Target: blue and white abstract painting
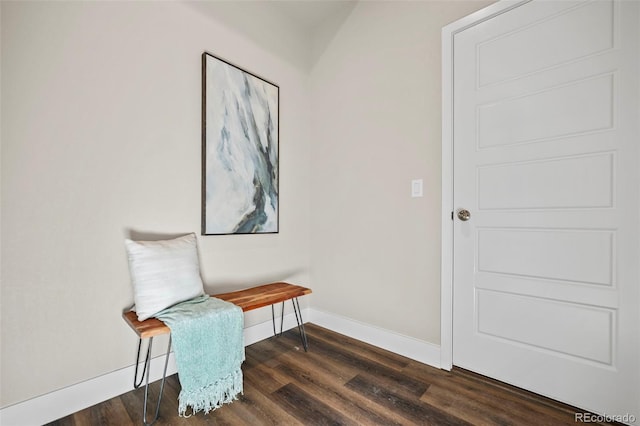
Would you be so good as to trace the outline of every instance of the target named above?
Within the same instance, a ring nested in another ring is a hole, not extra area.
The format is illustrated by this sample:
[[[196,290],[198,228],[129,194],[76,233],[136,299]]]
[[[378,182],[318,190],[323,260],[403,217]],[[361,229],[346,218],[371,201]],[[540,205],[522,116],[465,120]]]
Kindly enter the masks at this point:
[[[279,181],[278,158],[279,132],[279,87],[215,57],[204,52],[203,62],[203,234],[232,234],[277,233],[279,224],[278,217],[278,185]]]

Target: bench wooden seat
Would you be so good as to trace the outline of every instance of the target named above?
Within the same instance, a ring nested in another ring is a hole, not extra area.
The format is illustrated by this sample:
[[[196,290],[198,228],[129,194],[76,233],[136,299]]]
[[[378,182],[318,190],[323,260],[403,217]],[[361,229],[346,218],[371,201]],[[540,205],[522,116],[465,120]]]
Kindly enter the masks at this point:
[[[212,296],[232,303],[242,308],[243,312],[245,312],[282,302],[312,293],[311,289],[283,282],[277,282],[237,291],[213,295]],[[138,321],[136,311],[127,311],[122,314],[126,322],[136,333],[142,339],[149,338],[155,336],[170,333],[170,329],[160,320],[156,318],[150,318],[143,321]]]

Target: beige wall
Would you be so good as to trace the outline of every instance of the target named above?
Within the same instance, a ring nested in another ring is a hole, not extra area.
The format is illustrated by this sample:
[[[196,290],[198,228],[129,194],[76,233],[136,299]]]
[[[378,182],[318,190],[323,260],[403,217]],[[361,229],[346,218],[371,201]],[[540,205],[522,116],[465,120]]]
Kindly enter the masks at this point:
[[[199,237],[202,272],[209,292],[280,279],[313,286],[311,306],[433,343],[439,342],[440,80],[440,27],[486,5],[488,2],[361,2],[327,31],[320,31],[308,50],[292,42],[285,21],[251,27],[251,34],[238,27],[226,6],[218,20],[202,14],[202,7],[171,2],[1,2],[2,70],[2,163],[1,408],[133,364],[135,339],[119,316],[132,299],[123,242],[124,237],[158,237],[200,230],[200,56],[203,51],[214,53],[280,84],[280,231],[279,235]],[[410,179],[425,179],[425,198],[409,197]],[[269,312],[261,311],[247,317],[248,326],[267,319]],[[256,27],[266,34],[256,43]],[[309,50],[322,56],[309,58]]]
[[[441,131],[441,27],[487,5],[491,1],[429,1],[425,2],[359,2],[317,62],[311,74],[313,115],[312,178],[312,274],[315,288],[314,307],[438,345],[440,337],[440,291]],[[411,179],[424,179],[424,198],[410,198]]]
[[[249,41],[245,36],[211,20],[188,6],[167,2],[2,2],[2,265],[1,406],[5,406],[133,364],[136,340],[119,315],[133,301],[123,243],[125,237],[165,236],[200,231],[200,171],[201,53],[207,50],[280,84],[281,229],[278,235],[199,237],[203,278],[210,292],[282,279],[309,285],[309,170],[308,76],[300,68]],[[270,318],[270,310],[247,316],[247,325]]]

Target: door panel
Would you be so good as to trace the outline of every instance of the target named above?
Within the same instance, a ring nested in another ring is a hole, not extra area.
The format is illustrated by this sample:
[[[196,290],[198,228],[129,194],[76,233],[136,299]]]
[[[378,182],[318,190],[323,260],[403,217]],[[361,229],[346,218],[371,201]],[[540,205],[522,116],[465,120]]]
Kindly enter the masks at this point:
[[[533,0],[453,34],[453,208],[471,210],[469,221],[454,220],[453,323],[453,364],[463,367],[594,412],[640,416],[640,199],[639,50],[640,2],[606,0],[549,2]]]
[[[572,209],[612,207],[613,199],[614,152],[606,152],[597,154],[555,157],[550,159],[485,165],[477,166],[478,200],[478,210],[522,209]]]
[[[491,315],[478,315],[477,322],[478,333],[503,339],[509,343],[520,343],[533,350],[542,349],[549,351],[552,356],[563,354],[608,365],[612,363],[613,340],[615,319],[614,309],[596,308],[582,304],[562,302],[542,298],[478,289],[476,313],[491,312]],[[503,321],[506,317],[514,321]]]
[[[616,262],[614,253],[615,233],[609,230],[570,230],[548,229],[513,229],[479,228],[477,232],[478,247],[476,247],[478,271],[490,274],[505,274],[517,277],[533,278],[552,282],[558,281],[581,285],[596,285],[612,287],[614,283],[613,267]],[[584,263],[584,259],[593,259],[590,263]]]
[[[478,106],[478,145],[479,149],[559,138],[600,130],[611,129],[613,125],[614,75],[605,74],[599,76],[550,88],[543,91],[525,94],[512,99],[507,99]],[[526,123],[517,118],[527,115]]]
[[[532,19],[523,20],[521,25],[516,22],[514,27],[507,23],[502,25],[504,31],[477,44],[478,52],[478,61],[477,74],[478,86],[484,86],[519,77],[594,55],[614,47],[614,25],[615,14],[613,1],[595,1],[589,4],[567,9],[567,4],[552,5],[539,14],[531,15]],[[566,34],[562,37],[553,37],[554,34]]]

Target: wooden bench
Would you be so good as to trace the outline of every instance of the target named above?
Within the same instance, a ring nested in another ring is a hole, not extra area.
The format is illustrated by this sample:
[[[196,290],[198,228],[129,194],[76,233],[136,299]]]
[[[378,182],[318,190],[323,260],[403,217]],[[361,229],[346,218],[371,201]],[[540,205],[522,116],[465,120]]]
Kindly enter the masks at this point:
[[[273,329],[274,335],[278,335],[276,331],[274,305],[282,302],[280,333],[282,333],[284,310],[284,302],[291,299],[302,343],[305,351],[309,349],[298,299],[298,297],[312,293],[311,289],[283,282],[277,282],[232,292],[217,294],[212,296],[232,303],[242,308],[243,312],[249,311],[263,307],[271,306]],[[140,387],[146,375],[143,415],[143,422],[145,426],[153,424],[157,420],[165,381],[171,344],[171,337],[168,344],[163,375],[154,419],[147,424],[147,410],[149,379],[149,367],[153,338],[159,335],[170,334],[170,328],[157,318],[150,318],[139,322],[136,311],[128,311],[123,313],[123,318],[139,337],[138,349],[135,366],[134,377],[134,389]],[[138,382],[138,368],[143,339],[149,339],[143,370]]]

